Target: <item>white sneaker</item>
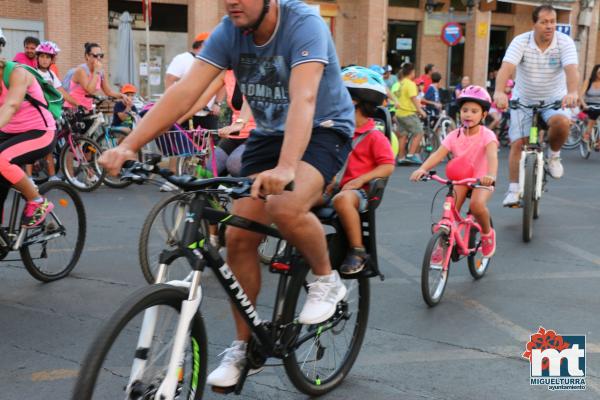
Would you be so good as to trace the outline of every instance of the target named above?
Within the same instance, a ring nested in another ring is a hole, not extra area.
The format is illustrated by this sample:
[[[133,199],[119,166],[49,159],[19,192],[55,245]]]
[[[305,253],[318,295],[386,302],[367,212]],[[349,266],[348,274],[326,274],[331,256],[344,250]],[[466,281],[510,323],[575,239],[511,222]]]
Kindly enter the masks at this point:
[[[246,352],[247,342],[236,340],[232,342],[230,347],[224,350],[221,354],[224,354],[223,358],[219,366],[209,374],[206,381],[208,385],[222,387],[230,387],[237,384],[246,361]],[[248,376],[253,375],[263,370],[261,369],[251,370],[248,372]]]
[[[49,177],[48,181],[51,182],[57,181],[61,181],[63,180],[59,177],[55,175],[50,177]]]
[[[551,156],[548,161],[548,171],[551,176],[556,179],[558,179],[562,177],[564,173],[564,170],[559,156]]]
[[[506,195],[503,201],[503,206],[506,207],[512,207],[520,204],[520,199],[519,194],[518,192],[514,192],[509,190],[506,194]]]
[[[333,271],[331,277],[321,277],[308,285],[309,288],[307,298],[298,318],[299,323],[307,325],[317,324],[325,321],[332,317],[335,312],[337,303],[346,296],[347,290],[339,276],[338,271]]]
[[[160,188],[160,192],[170,192],[174,191],[178,189],[177,186],[174,185],[169,182],[165,182]]]
[[[73,178],[72,178],[71,182],[75,187],[82,188],[86,189],[86,185],[75,177]]]

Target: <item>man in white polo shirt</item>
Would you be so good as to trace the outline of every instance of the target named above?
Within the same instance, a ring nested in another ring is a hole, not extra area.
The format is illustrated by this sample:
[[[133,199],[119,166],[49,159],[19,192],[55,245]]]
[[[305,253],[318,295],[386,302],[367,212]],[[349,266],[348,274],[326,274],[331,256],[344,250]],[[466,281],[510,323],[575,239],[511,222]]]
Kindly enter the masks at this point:
[[[563,167],[560,160],[560,150],[568,136],[570,128],[569,112],[565,108],[577,107],[578,100],[578,85],[579,79],[577,51],[574,42],[569,36],[556,31],[557,15],[555,9],[550,5],[542,5],[535,8],[532,14],[534,25],[532,31],[524,33],[515,37],[508,48],[497,76],[494,100],[499,109],[506,109],[509,100],[503,90],[507,80],[516,75],[513,98],[518,98],[523,104],[533,104],[544,100],[545,104],[561,100],[563,109],[557,110],[545,110],[540,114],[549,127],[548,138],[550,146],[548,168],[550,175],[556,179],[563,176]],[[509,134],[511,145],[509,160],[509,190],[503,202],[504,207],[519,204],[519,164],[522,146],[529,135],[532,114],[530,110],[511,110]]]

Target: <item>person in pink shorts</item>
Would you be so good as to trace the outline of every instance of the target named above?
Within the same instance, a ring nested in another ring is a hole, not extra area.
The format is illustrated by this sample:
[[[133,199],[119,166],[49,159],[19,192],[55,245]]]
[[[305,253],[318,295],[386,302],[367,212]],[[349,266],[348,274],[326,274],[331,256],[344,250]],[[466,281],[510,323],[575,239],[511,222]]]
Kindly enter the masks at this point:
[[[495,185],[498,163],[497,153],[498,141],[494,132],[487,128],[483,124],[491,105],[491,98],[484,88],[477,86],[469,86],[462,90],[457,100],[460,111],[462,126],[452,132],[443,140],[442,145],[409,177],[413,181],[417,181],[443,160],[451,153],[453,158],[446,167],[446,176],[452,180],[460,180],[468,178],[478,178],[483,186]],[[487,204],[492,195],[491,191],[480,189],[470,189],[465,186],[456,186],[455,190],[456,194],[456,209],[460,210],[469,191],[471,191],[470,211],[482,228],[482,252],[484,257],[490,257],[494,254],[496,246],[495,232],[491,225],[490,215]]]

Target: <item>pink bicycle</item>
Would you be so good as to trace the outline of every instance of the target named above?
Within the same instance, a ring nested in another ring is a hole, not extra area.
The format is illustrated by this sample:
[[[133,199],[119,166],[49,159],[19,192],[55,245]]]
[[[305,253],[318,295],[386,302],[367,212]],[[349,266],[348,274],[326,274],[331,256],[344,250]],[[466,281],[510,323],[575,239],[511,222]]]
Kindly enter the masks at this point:
[[[422,266],[421,284],[422,294],[425,301],[430,307],[437,305],[442,298],[448,279],[450,262],[456,262],[467,256],[469,270],[474,279],[480,279],[485,273],[491,260],[482,256],[481,249],[481,227],[470,213],[463,218],[460,213],[455,207],[455,197],[454,186],[459,185],[467,186],[472,189],[481,188],[491,191],[495,188],[480,185],[477,179],[471,178],[455,181],[448,180],[436,175],[435,171],[430,171],[430,173],[422,178],[423,181],[434,180],[448,187],[448,192],[444,201],[442,218],[432,226],[433,235],[429,241],[425,253]]]

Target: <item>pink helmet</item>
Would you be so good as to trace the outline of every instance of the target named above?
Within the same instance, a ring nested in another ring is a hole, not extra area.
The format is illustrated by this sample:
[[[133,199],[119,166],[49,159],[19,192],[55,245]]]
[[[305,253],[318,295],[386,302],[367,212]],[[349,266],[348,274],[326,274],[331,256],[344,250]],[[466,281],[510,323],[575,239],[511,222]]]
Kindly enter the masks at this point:
[[[36,47],[36,54],[47,54],[53,56],[57,55],[60,51],[60,50],[57,45],[53,42],[49,41],[45,41],[41,43]]]
[[[459,95],[457,99],[457,103],[460,108],[465,102],[471,101],[480,104],[484,111],[489,111],[492,101],[490,96],[488,92],[483,88],[479,86],[474,85],[470,85],[462,90]]]
[[[513,88],[515,84],[515,83],[512,79],[508,79],[510,80],[507,80],[506,85],[508,87]]]

